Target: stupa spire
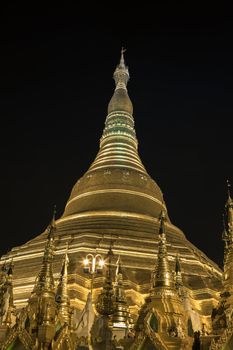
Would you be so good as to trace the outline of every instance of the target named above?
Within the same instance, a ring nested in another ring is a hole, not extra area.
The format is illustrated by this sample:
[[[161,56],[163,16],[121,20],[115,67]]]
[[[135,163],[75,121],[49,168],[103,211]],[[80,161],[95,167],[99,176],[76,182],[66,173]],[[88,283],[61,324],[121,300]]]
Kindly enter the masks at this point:
[[[41,269],[37,277],[35,286],[33,291],[39,293],[37,292],[44,291],[49,291],[54,290],[54,280],[52,266],[53,259],[54,253],[54,232],[56,229],[55,216],[56,212],[56,208],[54,206],[54,209],[52,219],[50,223],[47,228],[47,241],[45,247]]]
[[[225,243],[224,251],[223,268],[224,273],[223,274],[223,278],[224,292],[229,292],[229,295],[225,293],[221,293],[222,302],[224,302],[224,309],[227,309],[232,302],[233,280],[233,202],[231,197],[230,188],[231,186],[229,181],[227,179],[227,200],[225,206],[225,212],[223,216],[223,231],[222,238]],[[224,298],[228,295],[225,301]]]
[[[115,90],[108,106],[108,114],[105,123],[105,127],[100,142],[100,150],[95,160],[89,170],[95,170],[101,168],[110,168],[121,167],[138,170],[142,172],[146,172],[137,152],[137,147],[138,143],[134,127],[133,106],[127,91],[127,85],[129,78],[129,72],[125,62],[124,54],[125,50],[122,47],[120,61],[115,70],[113,76],[115,83]]]
[[[164,210],[161,211],[160,219],[159,238],[160,238],[158,250],[158,258],[156,270],[154,276],[154,288],[157,287],[171,287],[173,283],[169,266],[167,251],[166,242],[165,225],[166,215]]]
[[[119,66],[123,68],[125,68],[124,53],[126,50],[123,46],[121,49],[121,55],[120,62]]]
[[[85,174],[75,185],[66,206],[64,217],[74,214],[88,211],[93,212],[110,210],[130,212],[139,212],[143,214],[148,214],[153,217],[158,217],[162,208],[165,208],[162,198],[162,194],[157,184],[151,179],[144,166],[140,158],[137,150],[138,146],[134,124],[133,111],[133,106],[127,91],[127,85],[129,78],[129,73],[125,62],[124,51],[122,48],[119,62],[114,72],[113,76],[116,86],[108,106],[108,114],[106,118],[105,127],[100,142],[100,148],[95,159]]]

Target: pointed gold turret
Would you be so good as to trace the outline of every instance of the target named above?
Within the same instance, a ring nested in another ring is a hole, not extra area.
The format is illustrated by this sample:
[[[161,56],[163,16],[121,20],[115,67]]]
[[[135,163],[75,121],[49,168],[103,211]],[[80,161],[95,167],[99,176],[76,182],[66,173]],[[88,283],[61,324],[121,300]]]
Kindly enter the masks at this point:
[[[227,325],[227,323],[231,318],[232,309],[233,301],[233,203],[230,192],[230,183],[227,179],[227,200],[225,206],[225,211],[223,215],[223,229],[222,238],[225,243],[224,249],[223,270],[223,291],[221,292],[218,307],[213,310],[212,317],[212,325],[213,329],[219,333],[223,332]]]
[[[228,196],[227,201],[225,205],[225,214],[223,219],[224,227],[223,237],[222,237],[225,242],[224,257],[224,267],[223,282],[225,290],[225,291],[229,291],[233,292],[233,262],[232,264],[233,258],[233,201],[231,197],[230,190],[230,184],[228,180],[227,182],[227,188]]]
[[[55,209],[53,215],[51,222],[48,227],[47,230],[47,242],[45,248],[44,253],[41,270],[40,271],[37,277],[33,292],[39,293],[42,291],[49,291],[54,290],[54,280],[52,268],[52,265],[54,253],[54,234],[56,229],[55,216]]]
[[[154,277],[154,288],[159,287],[173,287],[173,282],[169,266],[167,251],[166,242],[165,226],[164,221],[165,223],[166,216],[164,211],[162,211],[161,214],[160,219],[160,223],[159,234],[160,240],[158,250],[158,259],[157,266]]]
[[[53,268],[54,244],[54,236],[56,228],[55,217],[56,210],[54,209],[52,219],[47,229],[47,242],[45,247],[41,269],[36,279],[35,285],[28,304],[31,324],[31,332],[38,332],[38,340],[41,348],[48,350],[55,333],[55,316],[56,312],[55,289],[53,273]]]
[[[67,289],[67,275],[68,277],[67,270],[69,262],[68,255],[66,252],[64,259],[60,276],[59,282],[56,293],[55,299],[58,305],[58,310],[60,313],[63,319],[66,323],[69,323],[70,316],[69,312],[70,302]]]
[[[230,192],[230,188],[231,186],[228,180],[227,181],[227,191],[228,197],[225,206],[225,212],[223,215],[223,227],[222,240],[223,240],[225,244],[224,249],[224,264],[226,263],[230,247],[233,242],[233,203]]]

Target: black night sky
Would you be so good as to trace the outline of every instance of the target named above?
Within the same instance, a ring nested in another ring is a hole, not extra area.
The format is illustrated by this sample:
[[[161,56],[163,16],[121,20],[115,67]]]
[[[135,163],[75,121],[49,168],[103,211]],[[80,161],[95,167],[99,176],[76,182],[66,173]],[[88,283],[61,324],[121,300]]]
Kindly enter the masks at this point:
[[[174,1],[163,6],[155,5],[154,9],[148,5],[128,7],[122,3],[113,3],[108,9],[98,2],[94,7],[89,3],[84,7],[69,5],[41,8],[29,7],[19,2],[5,5],[1,12],[0,94],[1,108],[1,135],[0,140],[1,170],[0,175],[1,197],[1,254],[41,233],[47,225],[52,215],[53,205],[57,204],[57,217],[61,216],[72,187],[88,168],[96,155],[107,111],[107,106],[114,89],[113,72],[119,60],[121,46],[127,47],[125,58],[130,71],[129,94],[134,105],[134,114],[140,155],[146,168],[162,189],[171,221],[184,231],[188,239],[221,266],[224,246],[221,240],[222,226],[222,214],[227,195],[226,178],[233,182],[232,141],[232,129],[231,122],[233,109],[232,98],[233,75],[232,20],[231,11],[218,3],[218,7],[204,8],[198,5],[179,5]]]

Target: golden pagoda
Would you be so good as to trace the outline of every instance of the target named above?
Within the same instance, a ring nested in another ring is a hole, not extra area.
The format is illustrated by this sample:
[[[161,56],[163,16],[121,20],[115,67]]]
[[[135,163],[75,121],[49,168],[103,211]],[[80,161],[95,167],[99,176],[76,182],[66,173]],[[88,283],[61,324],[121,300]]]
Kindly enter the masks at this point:
[[[189,241],[181,230],[171,223],[161,190],[145,169],[138,152],[138,143],[134,125],[133,106],[128,94],[127,86],[129,79],[129,72],[124,59],[124,50],[122,50],[120,61],[114,72],[115,88],[113,95],[108,105],[108,111],[98,153],[88,170],[74,185],[62,216],[50,225],[57,227],[50,238],[47,230],[21,246],[13,248],[10,252],[1,258],[2,266],[13,260],[14,264],[13,285],[14,305],[18,311],[28,305],[28,298],[33,301],[44,289],[44,281],[38,274],[38,266],[42,265],[41,275],[45,276],[52,290],[45,292],[50,295],[50,305],[56,305],[56,312],[61,313],[61,322],[66,325],[70,323],[70,307],[74,315],[80,315],[89,299],[95,306],[93,311],[98,317],[98,311],[104,315],[98,302],[106,289],[106,282],[112,288],[113,281],[108,281],[109,276],[95,274],[93,279],[83,271],[82,261],[88,253],[106,256],[111,242],[111,266],[117,266],[117,256],[121,257],[124,268],[117,277],[116,284],[118,296],[118,309],[111,310],[109,329],[114,334],[111,322],[120,310],[132,316],[133,322],[144,329],[138,329],[134,335],[137,339],[138,349],[151,349],[152,344],[155,349],[187,349],[195,332],[201,332],[204,323],[207,334],[212,332],[212,310],[218,306],[219,294],[222,289],[222,272],[219,267]],[[53,258],[49,255],[52,248],[47,245],[54,243],[56,253]],[[69,249],[69,261],[65,256],[68,243]],[[157,326],[160,330],[155,338],[154,333]],[[140,321],[147,316],[147,324]],[[147,327],[153,336],[145,333]],[[59,285],[55,289],[53,278]],[[126,347],[132,346],[132,338]],[[144,343],[140,340],[140,336],[145,337]],[[171,316],[163,318],[166,312]],[[51,258],[53,263],[51,275]],[[93,295],[90,300],[90,289]]]

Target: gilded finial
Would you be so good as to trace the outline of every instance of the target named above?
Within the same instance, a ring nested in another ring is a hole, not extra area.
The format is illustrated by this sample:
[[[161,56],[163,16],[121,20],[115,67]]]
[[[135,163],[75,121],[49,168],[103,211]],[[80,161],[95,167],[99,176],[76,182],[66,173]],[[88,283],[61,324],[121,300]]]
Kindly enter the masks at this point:
[[[229,180],[227,178],[227,186],[228,198],[231,199],[231,195],[230,191],[231,185]]]
[[[122,47],[121,51],[121,55],[120,62],[117,66],[113,76],[115,81],[116,86],[115,90],[122,89],[127,91],[127,83],[129,79],[129,74],[128,69],[125,64],[124,56],[124,52],[127,51]]]
[[[121,55],[120,62],[119,66],[123,68],[125,68],[124,51],[125,53],[126,49],[122,46],[121,51]]]
[[[230,191],[231,185],[229,180],[227,180],[227,188],[228,196],[225,206],[227,213],[228,211],[227,218],[228,223],[230,219],[231,223],[233,220],[233,211],[232,213],[233,207],[233,200],[232,200]]]
[[[123,55],[126,50],[122,45],[121,52],[122,57]]]
[[[108,108],[108,114],[112,113],[113,112],[124,112],[131,115],[132,117],[133,111],[133,106],[131,101],[128,95],[127,88],[127,84],[130,78],[128,68],[125,63],[124,54],[125,50],[122,46],[121,52],[120,61],[117,65],[115,70],[113,76],[115,83],[115,90],[113,95],[109,103]],[[124,129],[126,130],[127,128]],[[125,135],[125,130],[124,132]]]

